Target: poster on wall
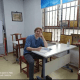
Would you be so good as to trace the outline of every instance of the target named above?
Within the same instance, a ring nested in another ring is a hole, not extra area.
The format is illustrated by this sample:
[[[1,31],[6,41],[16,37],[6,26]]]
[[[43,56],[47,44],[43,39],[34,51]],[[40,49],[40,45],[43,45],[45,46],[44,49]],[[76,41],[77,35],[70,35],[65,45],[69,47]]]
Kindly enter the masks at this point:
[[[22,18],[22,12],[11,12],[12,17],[12,21],[21,21],[19,22],[23,21]]]
[[[60,0],[41,0],[41,8],[44,8],[56,5],[60,4]]]
[[[3,42],[3,34],[2,29],[3,31],[2,26],[2,21],[0,21],[0,44],[4,43]]]

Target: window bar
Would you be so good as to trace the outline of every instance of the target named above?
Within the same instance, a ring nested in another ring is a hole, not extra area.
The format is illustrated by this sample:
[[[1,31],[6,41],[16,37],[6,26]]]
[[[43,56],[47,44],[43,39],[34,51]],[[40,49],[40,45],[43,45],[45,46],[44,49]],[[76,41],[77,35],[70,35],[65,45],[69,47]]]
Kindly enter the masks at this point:
[[[44,12],[42,12],[42,27],[43,31],[45,31],[44,26]]]
[[[51,11],[45,11],[45,14],[46,12],[56,11],[57,9],[54,10],[51,10]],[[75,6],[71,6],[71,7],[75,7]],[[62,9],[66,9],[66,8],[62,8]],[[70,8],[70,7],[67,7],[67,8]],[[76,5],[77,6],[77,5]],[[59,10],[60,10],[60,9]]]
[[[80,0],[78,0],[79,10],[79,18],[80,16]],[[80,17],[78,21],[79,21],[79,32],[80,30]]]
[[[65,16],[65,20],[66,22],[67,12],[67,2],[66,5],[66,9]],[[65,30],[64,29],[64,34],[66,34],[66,27],[68,26],[64,26]]]
[[[55,30],[55,37],[58,35],[56,35],[57,29],[55,29]],[[56,11],[55,14],[55,23],[56,23],[56,17],[57,19],[56,15]],[[58,25],[55,24],[55,26],[56,26]],[[56,7],[57,8],[57,4]],[[57,11],[57,9],[55,10]],[[55,40],[56,40],[57,39],[55,39]],[[55,27],[55,28],[56,28],[56,27]]]
[[[44,10],[44,33],[45,31],[45,8]]]
[[[53,11],[52,12],[52,27],[53,25]],[[52,31],[52,38],[53,36],[53,29],[51,29]],[[52,10],[53,10],[53,6],[52,5]]]
[[[63,24],[63,5],[62,3],[61,13],[61,17],[62,15],[61,20],[61,27],[62,29],[61,32],[62,35],[64,31]]]
[[[44,31],[43,26],[43,15],[44,13],[42,11],[42,28]]]
[[[73,35],[74,33],[74,28],[75,16],[75,6],[74,8],[74,16],[73,27]],[[76,1],[75,4],[76,6]]]
[[[56,18],[56,11],[55,12],[55,16],[54,20],[55,18],[54,22],[54,26],[55,26]],[[56,6],[55,5],[55,10],[56,10]],[[56,31],[55,29],[54,33],[55,31]],[[54,35],[55,35],[56,34],[54,34]],[[54,38],[54,40],[55,40],[55,39]]]
[[[77,30],[77,34],[79,34],[79,26],[80,28],[79,23],[79,10],[80,8],[79,7],[80,6],[79,4],[79,0],[78,0],[78,4],[76,4],[79,5],[79,6],[78,5],[77,7],[77,27],[78,25]]]
[[[60,28],[61,26],[60,36],[62,33],[62,17],[63,9],[62,0],[61,1],[61,23]]]
[[[50,31],[50,6],[49,8],[49,33]]]
[[[69,19],[69,26],[68,27],[70,28],[70,22],[71,10],[71,1],[70,4],[70,8]],[[70,31],[70,29],[68,29],[69,33]]]
[[[59,7],[59,4],[57,7],[57,28],[58,26],[59,16],[59,9],[58,11]],[[57,29],[57,42],[58,40],[58,28]]]
[[[54,29],[54,42],[55,40],[55,27]],[[55,20],[54,21],[54,27],[55,25]],[[56,9],[56,5],[55,8]],[[55,17],[53,18],[55,19]],[[55,11],[56,11],[57,10],[55,10]],[[56,14],[56,13],[55,12],[55,14]]]

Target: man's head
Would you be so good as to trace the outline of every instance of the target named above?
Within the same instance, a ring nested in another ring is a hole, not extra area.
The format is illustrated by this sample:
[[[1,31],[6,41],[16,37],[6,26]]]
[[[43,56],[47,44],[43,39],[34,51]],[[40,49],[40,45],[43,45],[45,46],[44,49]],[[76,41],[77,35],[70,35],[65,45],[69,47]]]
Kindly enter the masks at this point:
[[[36,37],[40,37],[42,32],[42,28],[38,27],[37,28],[36,27],[34,31],[36,36]]]

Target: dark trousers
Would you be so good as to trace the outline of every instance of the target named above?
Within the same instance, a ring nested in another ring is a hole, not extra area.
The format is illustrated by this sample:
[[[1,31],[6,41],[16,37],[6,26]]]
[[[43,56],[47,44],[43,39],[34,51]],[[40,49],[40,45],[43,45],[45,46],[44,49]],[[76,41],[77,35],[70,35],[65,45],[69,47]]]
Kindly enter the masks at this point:
[[[33,78],[34,74],[34,59],[43,59],[43,57],[33,53],[26,53],[24,56],[27,61],[29,64],[29,79],[31,80],[35,78]],[[42,68],[42,70],[43,70],[43,69]]]

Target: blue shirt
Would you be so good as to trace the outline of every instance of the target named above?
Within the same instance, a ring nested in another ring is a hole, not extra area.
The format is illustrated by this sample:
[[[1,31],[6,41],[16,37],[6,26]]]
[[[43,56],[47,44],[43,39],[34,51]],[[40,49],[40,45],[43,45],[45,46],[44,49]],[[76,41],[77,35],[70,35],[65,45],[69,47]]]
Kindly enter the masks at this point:
[[[37,48],[41,46],[43,47],[44,46],[44,42],[43,42],[42,38],[39,37],[37,40],[35,37],[35,35],[31,35],[27,37],[26,40],[24,50],[24,54],[29,53],[32,51],[28,51],[26,48],[28,47]]]

